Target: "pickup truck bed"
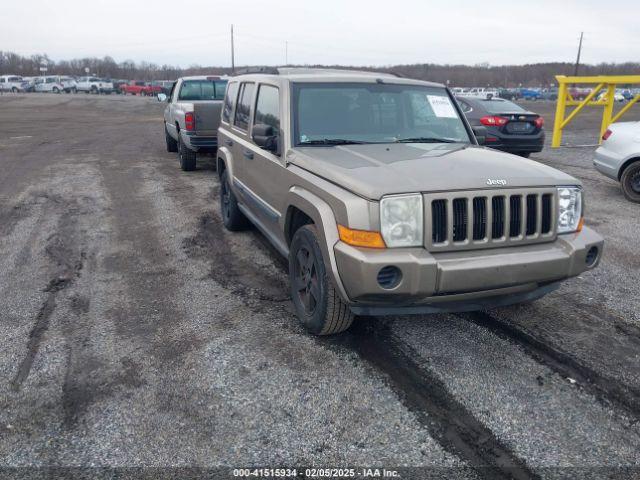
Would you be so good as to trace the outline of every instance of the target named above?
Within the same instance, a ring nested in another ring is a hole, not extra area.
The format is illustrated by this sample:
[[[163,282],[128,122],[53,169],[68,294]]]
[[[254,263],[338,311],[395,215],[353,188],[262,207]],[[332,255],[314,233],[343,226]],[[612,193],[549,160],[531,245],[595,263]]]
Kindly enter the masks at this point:
[[[177,81],[172,92],[167,98],[168,104],[164,111],[165,133],[168,151],[177,151],[183,170],[195,170],[196,152],[215,151],[217,147],[217,131],[220,124],[221,113],[226,85],[226,80],[221,80],[217,77],[186,77]]]

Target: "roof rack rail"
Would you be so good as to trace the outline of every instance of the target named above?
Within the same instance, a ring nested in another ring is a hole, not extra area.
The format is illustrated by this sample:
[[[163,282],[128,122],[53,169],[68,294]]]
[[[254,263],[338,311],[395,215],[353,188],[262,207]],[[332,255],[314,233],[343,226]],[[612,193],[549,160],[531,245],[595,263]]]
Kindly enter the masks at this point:
[[[245,67],[237,69],[232,73],[233,76],[251,74],[265,74],[278,75],[279,71],[277,67],[261,66],[254,66],[252,67]]]

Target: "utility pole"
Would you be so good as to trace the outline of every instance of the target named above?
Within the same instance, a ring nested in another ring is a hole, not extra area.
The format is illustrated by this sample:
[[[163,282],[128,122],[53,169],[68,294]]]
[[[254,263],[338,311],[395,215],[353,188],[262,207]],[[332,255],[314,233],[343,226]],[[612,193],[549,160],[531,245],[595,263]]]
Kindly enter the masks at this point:
[[[234,50],[234,42],[233,23],[231,26],[231,65],[232,73],[235,73],[235,69]]]
[[[580,61],[583,38],[583,36],[584,32],[581,32],[579,43],[579,45],[576,62],[574,70],[574,76],[578,76],[578,69]]]

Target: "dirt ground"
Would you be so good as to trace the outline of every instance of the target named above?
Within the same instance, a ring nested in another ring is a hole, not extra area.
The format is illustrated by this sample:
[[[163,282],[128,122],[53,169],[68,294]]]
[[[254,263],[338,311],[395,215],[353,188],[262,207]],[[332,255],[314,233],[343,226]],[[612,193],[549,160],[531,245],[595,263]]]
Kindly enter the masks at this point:
[[[41,475],[44,467],[74,467],[90,477],[109,476],[108,467],[155,478],[168,472],[178,478],[216,471],[210,478],[231,478],[230,468],[311,466],[392,468],[402,472],[402,478],[600,478],[607,473],[635,479],[640,467],[640,206],[626,202],[617,184],[594,171],[591,161],[594,147],[547,149],[532,158],[580,178],[586,188],[586,222],[607,239],[601,267],[564,283],[561,289],[532,304],[469,314],[360,319],[349,333],[329,338],[313,338],[300,329],[289,302],[286,264],[256,230],[231,235],[221,225],[218,206],[218,183],[210,157],[200,157],[197,172],[181,172],[175,155],[165,152],[161,104],[149,98],[110,96],[29,94],[0,96],[0,475]],[[595,108],[573,124],[564,139],[575,146],[595,143],[599,121]],[[550,138],[554,104],[533,101],[525,106],[544,115]],[[178,470],[182,467],[226,468],[215,470]]]

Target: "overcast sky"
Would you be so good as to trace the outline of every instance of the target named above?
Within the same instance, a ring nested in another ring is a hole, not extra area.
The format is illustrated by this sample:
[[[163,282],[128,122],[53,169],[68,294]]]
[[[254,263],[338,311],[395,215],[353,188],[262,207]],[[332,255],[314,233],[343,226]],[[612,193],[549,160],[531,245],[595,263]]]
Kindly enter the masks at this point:
[[[580,30],[585,32],[583,59],[585,63],[640,61],[639,0],[619,0],[612,2],[585,0],[479,0],[471,1],[389,0],[383,1],[367,0],[181,0],[107,0],[2,0],[0,11],[0,49],[26,55],[45,52],[55,60],[109,55],[119,62],[127,59],[183,66],[195,65],[230,65],[230,24],[235,24],[236,65],[265,64],[316,64],[381,65],[409,63],[517,64],[552,61],[575,61]]]

